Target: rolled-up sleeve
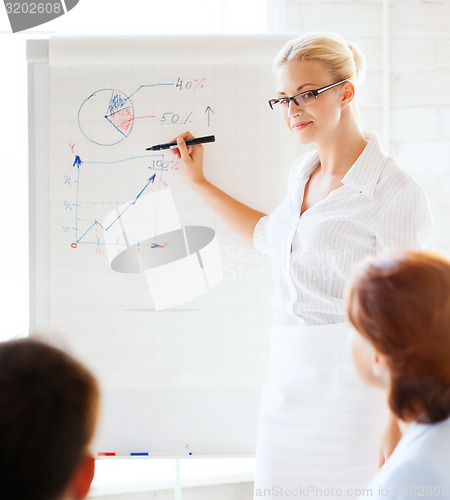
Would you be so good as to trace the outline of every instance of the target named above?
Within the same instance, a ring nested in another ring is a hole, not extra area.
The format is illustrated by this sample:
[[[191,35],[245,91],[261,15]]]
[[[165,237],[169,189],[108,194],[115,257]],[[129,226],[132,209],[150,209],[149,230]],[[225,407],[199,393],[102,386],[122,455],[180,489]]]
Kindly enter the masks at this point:
[[[380,251],[393,248],[411,248],[420,249],[425,247],[429,240],[433,230],[434,224],[429,203],[426,195],[422,187],[415,183],[408,183],[401,188],[387,205],[379,220],[377,235],[377,244]]]
[[[267,235],[267,227],[269,219],[269,216],[264,216],[259,219],[254,229],[253,236],[253,244],[256,249],[266,254],[270,254],[270,247]]]

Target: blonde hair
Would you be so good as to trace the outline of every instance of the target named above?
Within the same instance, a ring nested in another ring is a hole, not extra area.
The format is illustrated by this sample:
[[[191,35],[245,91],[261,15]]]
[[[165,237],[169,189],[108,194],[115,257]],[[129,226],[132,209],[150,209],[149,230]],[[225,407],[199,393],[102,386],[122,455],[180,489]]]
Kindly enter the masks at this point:
[[[289,61],[316,60],[325,64],[330,72],[335,77],[335,81],[350,80],[355,84],[363,80],[365,68],[365,58],[358,48],[356,44],[345,40],[338,35],[331,33],[319,33],[311,33],[301,36],[290,41],[283,47],[277,55],[274,61],[274,69]]]

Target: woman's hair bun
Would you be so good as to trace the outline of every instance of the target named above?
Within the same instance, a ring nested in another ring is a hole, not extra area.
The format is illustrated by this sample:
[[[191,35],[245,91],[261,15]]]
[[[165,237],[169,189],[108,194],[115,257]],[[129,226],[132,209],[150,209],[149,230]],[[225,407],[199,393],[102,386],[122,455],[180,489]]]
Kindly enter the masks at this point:
[[[347,40],[347,44],[351,52],[352,52],[356,70],[356,76],[359,81],[363,81],[364,79],[366,65],[366,61],[365,57],[361,52],[358,47],[354,42],[348,41]]]

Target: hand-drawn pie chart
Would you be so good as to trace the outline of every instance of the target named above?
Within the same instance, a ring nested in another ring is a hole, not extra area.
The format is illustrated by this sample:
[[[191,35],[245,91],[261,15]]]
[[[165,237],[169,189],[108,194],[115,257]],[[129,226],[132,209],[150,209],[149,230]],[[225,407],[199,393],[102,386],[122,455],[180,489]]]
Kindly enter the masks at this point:
[[[134,110],[132,102],[128,96],[123,92],[115,89],[101,89],[91,94],[82,104],[78,112],[78,120],[79,126],[82,132],[88,140],[99,145],[110,146],[119,143],[129,135],[132,129],[134,120]]]

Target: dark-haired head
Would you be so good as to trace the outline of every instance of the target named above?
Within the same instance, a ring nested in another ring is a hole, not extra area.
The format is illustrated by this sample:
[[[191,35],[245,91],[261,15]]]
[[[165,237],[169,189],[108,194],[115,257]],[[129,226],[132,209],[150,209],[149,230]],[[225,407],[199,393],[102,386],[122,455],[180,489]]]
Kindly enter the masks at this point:
[[[388,373],[389,404],[393,412],[404,421],[418,421],[424,423],[434,423],[450,417],[450,260],[431,252],[398,250],[376,258],[367,259],[355,268],[346,296],[347,312],[350,321],[356,329],[373,347],[378,358],[374,357],[374,367],[380,358],[386,366]],[[382,375],[375,372],[375,378]]]
[[[95,462],[87,450],[94,433],[99,401],[99,391],[96,379],[84,366],[66,353],[41,341],[30,339],[21,339],[0,343],[0,470],[1,498],[5,500],[15,499],[52,500],[60,499],[73,482],[74,493],[67,498],[83,498],[89,488]]]

